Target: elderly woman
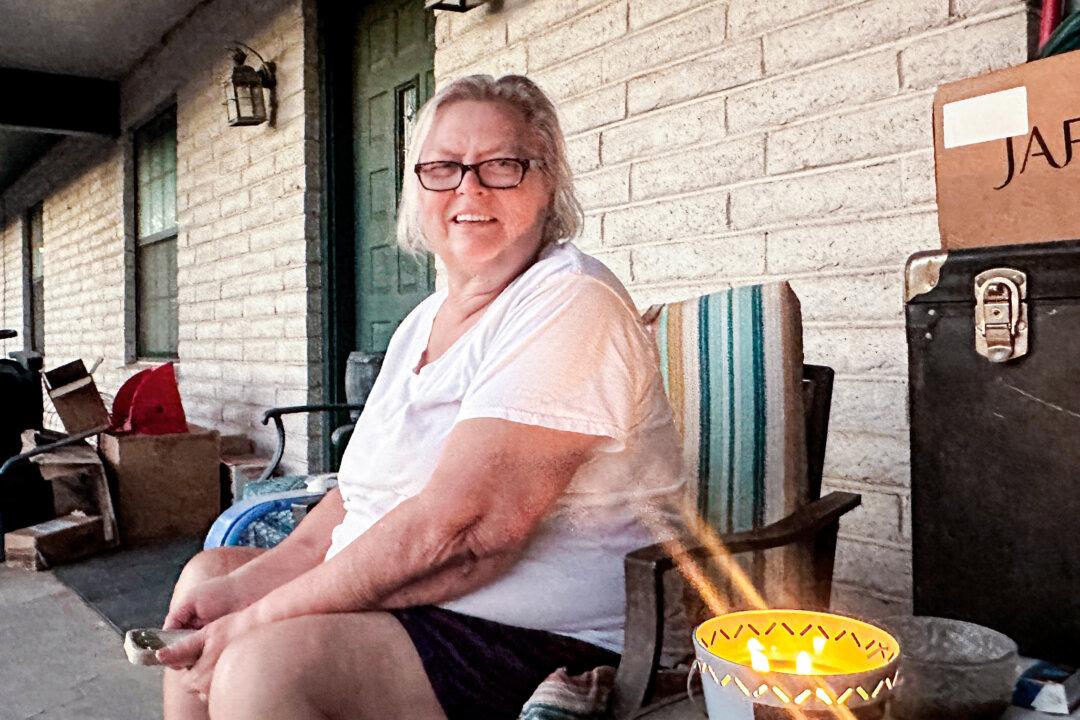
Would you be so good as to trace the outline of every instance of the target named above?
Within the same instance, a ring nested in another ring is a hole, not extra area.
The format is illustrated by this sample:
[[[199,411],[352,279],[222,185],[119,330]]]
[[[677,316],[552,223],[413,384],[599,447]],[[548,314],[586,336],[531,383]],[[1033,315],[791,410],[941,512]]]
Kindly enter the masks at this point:
[[[453,81],[432,98],[420,115],[409,157],[398,221],[398,241],[410,250],[434,252],[444,264],[446,285],[415,308],[397,330],[340,466],[339,483],[284,542],[272,550],[225,548],[204,552],[188,563],[177,585],[165,626],[202,629],[159,655],[166,665],[165,708],[167,718],[513,718],[543,677],[563,666],[574,672],[618,662],[624,626],[624,553],[656,540],[654,529],[674,521],[674,500],[681,489],[677,438],[651,342],[623,285],[605,266],[568,243],[582,222],[555,110],[541,91],[524,76],[473,76]]]

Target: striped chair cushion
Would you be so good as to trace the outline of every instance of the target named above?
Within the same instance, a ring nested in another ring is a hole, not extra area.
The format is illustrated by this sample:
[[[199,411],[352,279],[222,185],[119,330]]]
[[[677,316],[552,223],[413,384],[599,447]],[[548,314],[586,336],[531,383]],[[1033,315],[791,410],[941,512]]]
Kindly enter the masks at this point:
[[[804,420],[801,386],[803,364],[800,309],[797,297],[786,282],[732,288],[690,300],[652,308],[645,314],[657,341],[665,387],[684,443],[684,460],[696,481],[688,483],[691,501],[713,528],[722,533],[758,528],[786,516],[807,499]]]

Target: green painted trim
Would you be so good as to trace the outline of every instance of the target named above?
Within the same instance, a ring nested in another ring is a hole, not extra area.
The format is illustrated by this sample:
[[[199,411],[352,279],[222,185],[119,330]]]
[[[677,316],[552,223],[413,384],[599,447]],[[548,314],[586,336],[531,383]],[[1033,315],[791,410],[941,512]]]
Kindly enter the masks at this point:
[[[323,403],[345,402],[344,377],[348,355],[355,346],[354,267],[354,238],[352,148],[352,33],[355,27],[355,8],[350,3],[339,3],[332,0],[317,0],[316,9],[319,64],[320,116],[322,130],[320,177],[323,191],[320,195],[322,270],[321,306]],[[345,417],[334,417],[326,414],[320,458],[323,469],[331,467],[334,456],[329,429],[346,422]]]

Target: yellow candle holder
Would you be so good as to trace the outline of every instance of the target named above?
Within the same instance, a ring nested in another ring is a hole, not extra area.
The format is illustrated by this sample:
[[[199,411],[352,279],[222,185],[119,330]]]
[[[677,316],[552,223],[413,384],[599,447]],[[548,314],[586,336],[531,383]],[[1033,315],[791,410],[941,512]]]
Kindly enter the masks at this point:
[[[729,613],[708,620],[697,627],[693,635],[696,654],[694,672],[701,675],[707,709],[711,720],[751,720],[766,717],[805,717],[870,718],[883,716],[885,703],[898,679],[899,644],[889,633],[866,622],[834,614],[799,610],[761,610]]]

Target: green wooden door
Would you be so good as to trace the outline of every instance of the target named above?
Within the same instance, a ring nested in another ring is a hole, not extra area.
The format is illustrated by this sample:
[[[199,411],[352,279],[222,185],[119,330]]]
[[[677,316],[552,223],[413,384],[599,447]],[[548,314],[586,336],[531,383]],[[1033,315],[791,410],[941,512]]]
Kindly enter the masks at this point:
[[[435,269],[429,258],[418,262],[398,248],[394,238],[395,214],[404,168],[404,150],[419,108],[434,92],[434,14],[423,9],[423,0],[381,0],[367,4],[360,12],[353,58],[354,95],[353,112],[354,141],[356,246],[356,349],[367,352],[383,352],[391,335],[408,312],[433,290]]]

